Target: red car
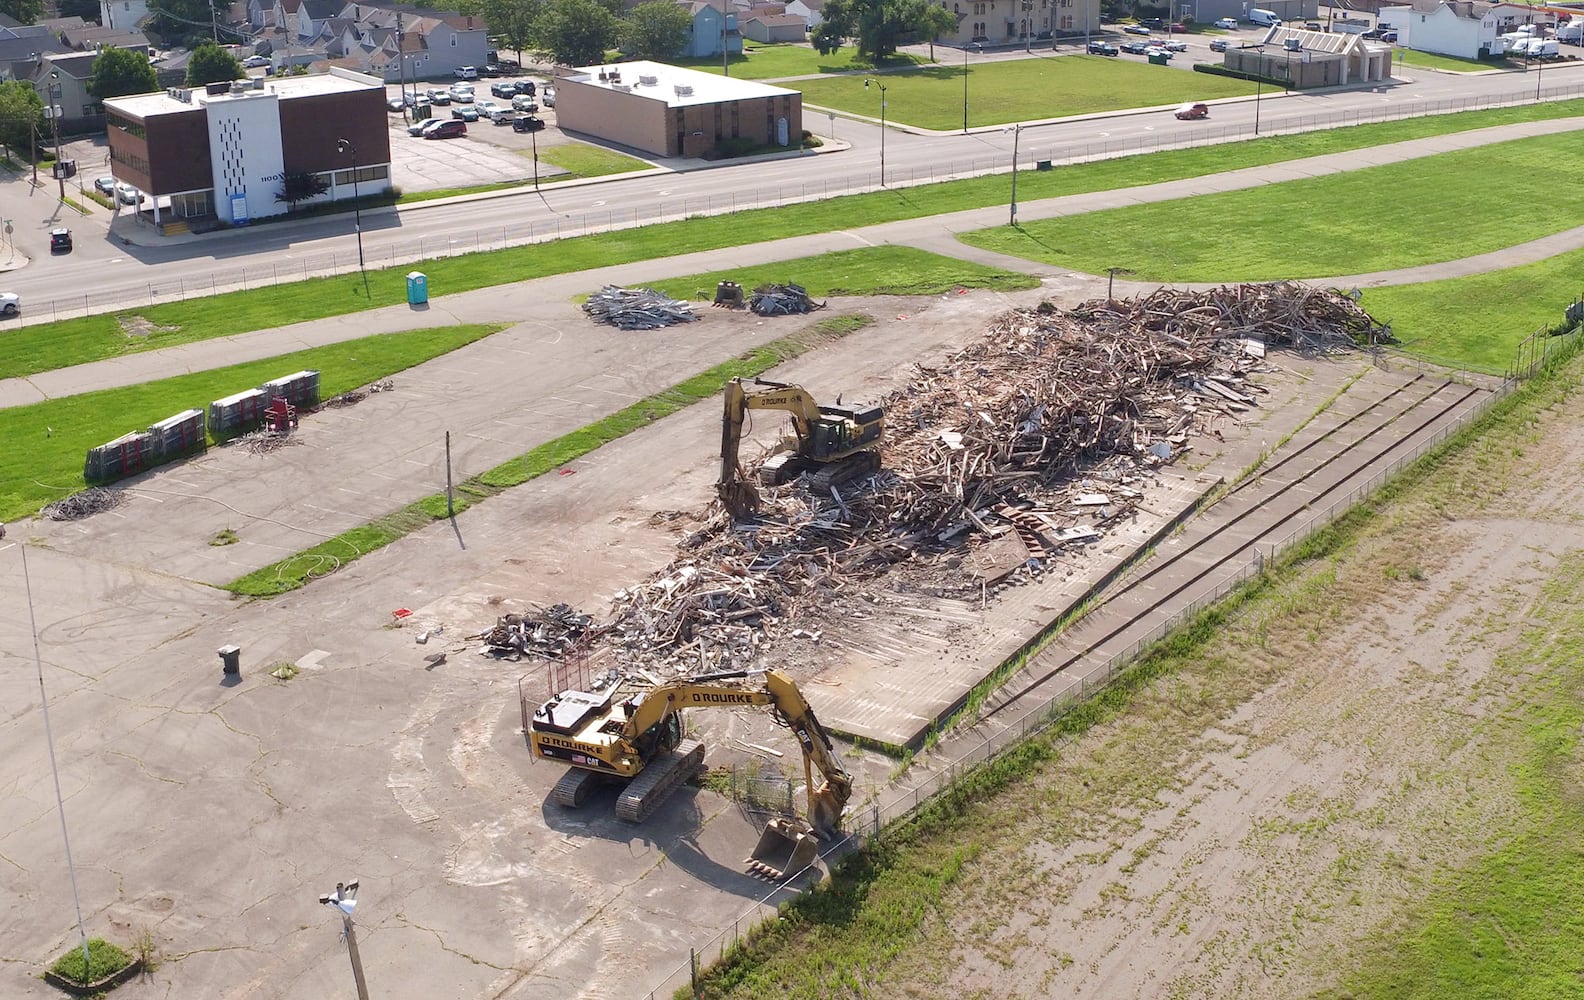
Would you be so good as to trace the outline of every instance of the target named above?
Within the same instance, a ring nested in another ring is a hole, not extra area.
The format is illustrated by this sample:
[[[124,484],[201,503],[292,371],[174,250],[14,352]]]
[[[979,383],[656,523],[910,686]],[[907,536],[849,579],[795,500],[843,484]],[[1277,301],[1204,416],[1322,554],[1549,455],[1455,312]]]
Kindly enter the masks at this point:
[[[1209,118],[1209,109],[1207,105],[1199,102],[1187,103],[1180,106],[1175,113],[1175,117],[1180,120],[1195,120]]]
[[[1175,22],[1170,25],[1170,33],[1187,33],[1188,29],[1184,23]]]
[[[447,139],[462,136],[467,133],[467,127],[465,122],[458,120],[448,120],[428,130],[424,134],[425,139]]]

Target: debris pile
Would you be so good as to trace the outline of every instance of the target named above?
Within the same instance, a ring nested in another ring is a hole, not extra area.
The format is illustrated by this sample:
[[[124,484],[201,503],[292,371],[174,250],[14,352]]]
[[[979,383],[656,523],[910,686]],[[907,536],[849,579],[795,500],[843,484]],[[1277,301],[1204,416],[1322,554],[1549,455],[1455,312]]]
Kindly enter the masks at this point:
[[[1248,376],[1264,368],[1265,344],[1283,344],[1301,351],[1333,351],[1384,339],[1385,331],[1348,297],[1291,282],[1187,292],[1164,289],[1130,302],[1093,300],[1067,312],[1049,305],[1007,312],[990,321],[984,338],[934,367],[918,366],[909,382],[882,401],[887,420],[882,471],[823,493],[810,492],[808,477],[764,494],[756,523],[736,523],[718,504],[699,514],[675,561],[648,581],[616,593],[611,618],[594,633],[624,667],[688,670],[748,666],[786,639],[825,644],[905,591],[980,601],[991,586],[1021,582],[1060,563],[1069,549],[1093,542],[1135,512],[1156,470],[1191,449],[1193,437],[1241,423],[1266,391]]]
[[[394,381],[390,379],[385,379],[370,384],[366,389],[353,389],[325,400],[322,406],[328,408],[338,408],[354,405],[362,401],[372,394],[394,389]]]
[[[230,444],[242,446],[251,455],[266,455],[284,447],[298,445],[300,441],[285,431],[278,431],[267,428],[261,428],[238,436]]]
[[[76,521],[117,507],[125,501],[126,497],[124,490],[104,487],[92,487],[48,504],[40,510],[41,515],[53,521]]]
[[[698,319],[689,302],[670,298],[649,288],[626,289],[607,284],[601,291],[590,296],[581,308],[597,322],[608,323],[624,330],[653,330],[684,322],[692,322]]]
[[[555,659],[566,655],[591,631],[593,617],[577,612],[568,605],[558,603],[536,615],[509,614],[500,617],[492,628],[468,639],[484,641],[486,654],[515,660],[525,657],[544,659]]]
[[[749,304],[751,311],[762,316],[804,314],[824,307],[825,303],[814,302],[804,287],[794,284],[766,284],[754,289]]]

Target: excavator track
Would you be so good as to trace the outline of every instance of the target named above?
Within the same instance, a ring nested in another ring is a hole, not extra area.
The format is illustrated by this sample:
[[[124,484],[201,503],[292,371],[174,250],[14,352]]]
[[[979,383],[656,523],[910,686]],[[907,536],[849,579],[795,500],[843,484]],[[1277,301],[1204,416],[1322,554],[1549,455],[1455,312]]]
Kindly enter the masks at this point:
[[[597,772],[571,767],[556,784],[552,792],[553,799],[557,804],[567,808],[579,808],[584,805],[591,790],[601,781],[603,776]]]
[[[635,823],[642,822],[650,815],[683,783],[691,778],[703,768],[705,747],[701,741],[684,739],[675,749],[658,757],[644,768],[640,774],[629,783],[617,800],[616,816],[625,821]]]
[[[855,454],[836,462],[829,463],[818,468],[809,474],[807,481],[810,491],[819,496],[826,496],[833,486],[838,487],[878,471],[880,467],[880,457],[877,452],[869,451]]]

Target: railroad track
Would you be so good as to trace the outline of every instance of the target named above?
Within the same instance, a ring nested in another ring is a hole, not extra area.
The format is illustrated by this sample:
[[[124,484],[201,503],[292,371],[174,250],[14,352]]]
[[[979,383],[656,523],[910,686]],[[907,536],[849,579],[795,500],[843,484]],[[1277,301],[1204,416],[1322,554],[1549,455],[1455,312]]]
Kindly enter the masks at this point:
[[[1009,708],[1031,709],[1103,668],[1110,657],[1187,607],[1194,598],[1252,561],[1260,545],[1285,541],[1313,510],[1323,510],[1352,493],[1477,404],[1489,391],[1421,373],[1360,407],[1345,394],[1294,436],[1292,448],[1238,483],[1188,522],[1177,538],[1163,545],[1157,556],[1113,585],[1095,609],[1060,635],[985,703],[979,722],[1012,721]]]

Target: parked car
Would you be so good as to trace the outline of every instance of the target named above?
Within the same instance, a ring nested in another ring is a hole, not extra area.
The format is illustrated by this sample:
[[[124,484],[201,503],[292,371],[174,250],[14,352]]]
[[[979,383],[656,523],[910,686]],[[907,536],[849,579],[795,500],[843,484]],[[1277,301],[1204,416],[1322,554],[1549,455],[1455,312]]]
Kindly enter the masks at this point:
[[[556,105],[555,96],[556,98],[555,87],[547,85],[542,90],[540,97],[543,106],[547,108],[555,108]]]
[[[1394,30],[1390,30],[1388,31],[1384,31],[1380,36],[1381,41],[1389,43],[1396,43],[1398,39],[1398,33]]]
[[[436,127],[425,132],[423,136],[426,139],[447,139],[467,135],[467,126],[465,122],[456,120],[441,120]]]
[[[540,109],[538,104],[533,97],[526,94],[521,94],[512,99],[511,107],[514,111],[531,113],[536,112]]]
[[[1186,52],[1188,49],[1188,44],[1182,40],[1169,40],[1161,43],[1161,47],[1170,52]]]
[[[447,119],[435,118],[431,118],[426,120],[416,123],[408,127],[408,132],[410,136],[419,137],[426,137],[429,132],[448,121]]]
[[[247,69],[267,67],[271,65],[271,60],[269,57],[260,55],[249,56],[241,62],[242,67]]]
[[[521,115],[512,120],[513,129],[517,132],[536,132],[546,128],[543,120],[533,115]]]
[[[504,69],[515,72],[521,69],[518,61],[510,59],[492,55],[491,61]]]
[[[1231,17],[1224,17],[1215,21],[1212,25],[1216,28],[1226,30],[1235,30],[1239,27],[1236,19]]]
[[[94,186],[97,191],[108,198],[114,198],[116,190],[116,182],[113,176],[103,176],[95,179]]]
[[[463,104],[453,108],[451,114],[452,119],[465,122],[477,122],[480,116],[479,111],[473,106]]]
[[[1310,21],[1304,24],[1305,30],[1316,31],[1323,31],[1323,26],[1320,22]]]
[[[1209,107],[1203,102],[1189,102],[1181,105],[1175,112],[1175,117],[1180,120],[1197,120],[1209,117]]]
[[[536,83],[532,80],[524,79],[520,79],[513,82],[516,94],[523,95],[534,96],[536,91]]]
[[[1157,58],[1170,61],[1172,53],[1168,50],[1157,44],[1151,44],[1145,50],[1144,55],[1153,59]]]
[[[392,98],[387,101],[387,108],[389,112],[396,113],[402,112],[406,106],[405,102],[401,97]]]
[[[1227,39],[1218,38],[1211,41],[1209,47],[1212,52],[1219,52],[1223,53],[1227,51],[1229,47],[1229,43]]]
[[[492,101],[482,101],[475,104],[474,108],[480,118],[492,120],[499,116],[510,113],[512,109]]]
[[[1108,42],[1097,40],[1089,42],[1086,47],[1086,51],[1090,54],[1094,54],[1106,56],[1117,56],[1120,50],[1114,45]]]
[[[451,103],[451,96],[448,91],[435,89],[431,89],[426,92],[426,96],[430,104],[437,106],[449,106]]]
[[[1170,25],[1170,33],[1187,33],[1188,31],[1186,24],[1179,22],[1175,22]]]
[[[50,253],[70,253],[73,248],[73,242],[70,230],[65,228],[55,228],[50,231]]]
[[[479,70],[475,67],[470,65],[466,65],[457,68],[454,72],[455,77],[460,80],[473,80],[479,78]]]
[[[467,104],[475,103],[475,95],[474,88],[470,85],[454,85],[448,93],[452,101],[456,103]]]
[[[1124,42],[1120,47],[1120,50],[1125,53],[1137,55],[1145,55],[1152,46],[1146,42],[1134,40]]]
[[[7,316],[16,316],[20,311],[20,299],[18,293],[6,292],[0,292],[0,314]]]
[[[490,119],[492,123],[498,126],[509,126],[514,124],[514,113],[509,112],[497,115]]]
[[[124,204],[135,204],[138,202],[139,194],[138,190],[132,185],[124,182],[118,182],[116,185],[116,192],[119,201]]]
[[[1140,19],[1139,24],[1148,28],[1157,30],[1161,29],[1164,25],[1163,19],[1159,17],[1147,17]]]
[[[1140,35],[1151,35],[1151,29],[1143,24],[1130,24],[1123,27],[1125,33]]]
[[[503,81],[492,83],[490,87],[490,92],[492,96],[505,99],[510,99],[518,93],[515,83],[508,81]]]

